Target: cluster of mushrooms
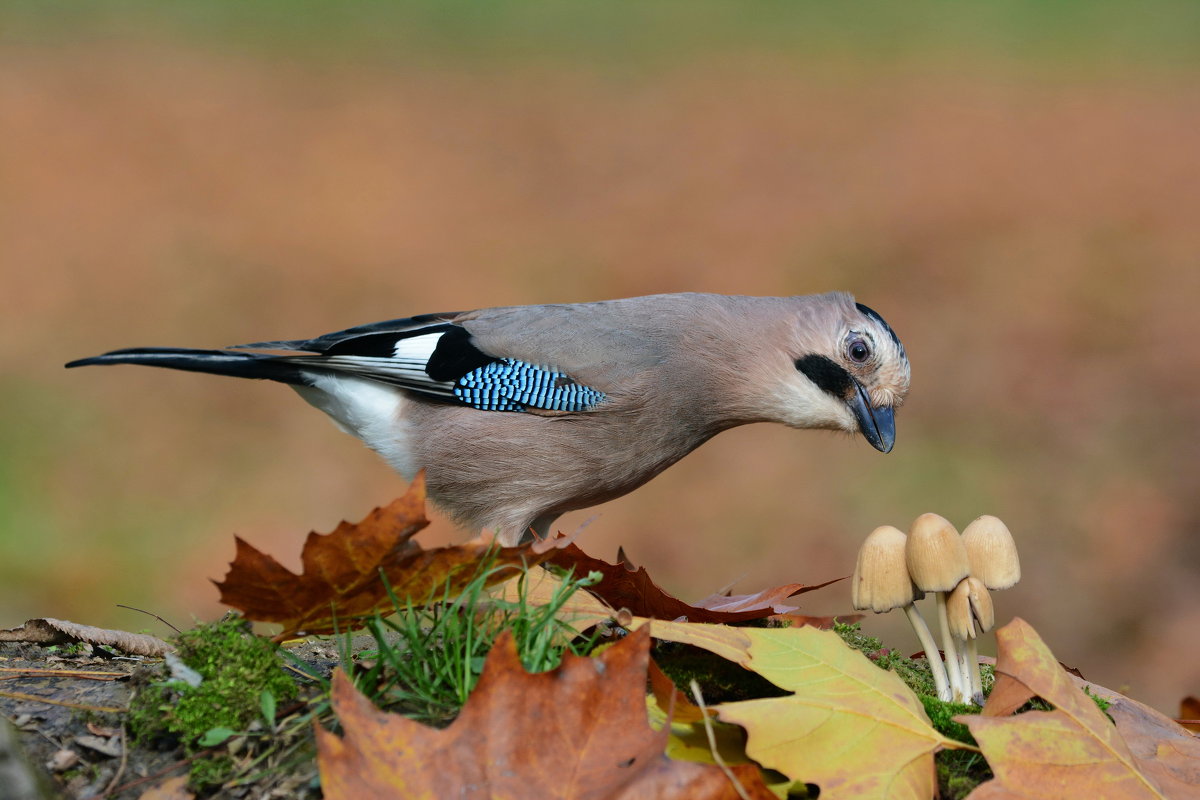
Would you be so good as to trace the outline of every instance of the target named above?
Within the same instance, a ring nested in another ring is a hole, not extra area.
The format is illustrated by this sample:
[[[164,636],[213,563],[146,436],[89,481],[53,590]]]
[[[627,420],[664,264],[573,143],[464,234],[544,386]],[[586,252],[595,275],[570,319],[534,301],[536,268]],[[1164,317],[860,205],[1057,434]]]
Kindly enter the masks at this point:
[[[994,612],[989,590],[1002,590],[1012,586],[1020,580],[1020,566],[1014,541],[1006,525],[995,516],[982,515],[969,524],[960,536],[952,524],[938,514],[926,513],[916,519],[907,535],[893,526],[880,526],[867,537],[858,554],[852,585],[852,601],[855,608],[880,613],[902,607],[923,647],[940,700],[981,705],[984,701],[975,638],[994,626]],[[936,605],[945,663],[937,657],[939,652],[929,628],[914,602],[924,597],[926,592],[936,592]]]

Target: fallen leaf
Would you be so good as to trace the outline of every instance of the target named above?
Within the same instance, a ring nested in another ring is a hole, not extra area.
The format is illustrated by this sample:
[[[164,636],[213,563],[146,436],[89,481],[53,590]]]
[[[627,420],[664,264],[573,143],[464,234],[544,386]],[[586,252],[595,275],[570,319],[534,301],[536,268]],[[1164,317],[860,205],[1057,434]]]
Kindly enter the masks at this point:
[[[716,766],[669,760],[663,753],[667,732],[654,730],[648,725],[644,691],[648,658],[649,636],[634,633],[594,658],[567,655],[559,669],[539,674],[525,673],[510,635],[501,636],[487,658],[481,678],[459,717],[445,730],[430,728],[403,717],[377,710],[340,671],[333,678],[332,703],[345,732],[342,737],[318,728],[316,733],[323,792],[328,800],[360,800],[364,798],[578,798],[622,800],[637,798],[685,798],[734,800],[740,796],[762,800],[773,798],[752,764],[730,767],[745,794],[741,796],[725,772]]]
[[[429,523],[424,515],[425,495],[423,475],[418,476],[407,493],[386,507],[376,508],[357,525],[342,521],[330,535],[310,533],[301,551],[302,573],[298,576],[238,537],[237,552],[224,581],[216,583],[221,592],[221,602],[241,610],[248,619],[279,623],[284,627],[277,640],[294,635],[330,633],[354,619],[368,616],[391,605],[381,574],[399,597],[421,602],[433,592],[456,592],[471,579],[485,556],[493,567],[538,563],[550,555],[533,553],[531,546],[493,547],[484,541],[425,550],[411,538]],[[492,583],[498,583],[510,576],[496,569]]]
[[[1027,621],[1018,618],[998,630],[997,682],[982,714],[955,717],[971,729],[996,777],[976,790],[971,798],[1099,798],[1118,800],[1133,798],[1195,797],[1194,785],[1186,794],[1165,790],[1144,768],[1143,761],[1164,760],[1151,768],[1155,772],[1175,770],[1180,752],[1156,753],[1144,750],[1147,759],[1139,759],[1131,750],[1120,730],[1076,684]],[[1055,711],[1032,711],[1013,716],[1006,716],[1034,695],[1053,705]]]
[[[634,567],[627,559],[623,551],[619,551],[617,565],[588,555],[573,543],[555,551],[549,562],[564,568],[573,568],[576,575],[596,571],[603,575],[602,581],[587,590],[615,609],[628,609],[634,616],[668,620],[686,619],[693,622],[730,623],[766,618],[781,608],[785,612],[795,608],[779,605],[783,599],[823,587],[842,579],[811,586],[797,583],[765,590],[753,595],[713,595],[693,605],[673,597],[652,581],[644,567]]]
[[[659,622],[649,621],[651,636],[700,646],[755,672],[793,695],[712,706],[722,720],[739,724],[747,730],[746,753],[757,762],[792,778],[818,784],[822,798],[908,798],[929,800],[935,789],[933,754],[940,748],[963,747],[933,730],[918,698],[895,673],[879,669],[860,653],[848,647],[836,634],[809,627],[767,629]]]
[[[119,757],[123,749],[123,744],[120,738],[111,738],[98,736],[90,735],[76,735],[73,740],[78,745],[111,758]]]
[[[531,606],[547,606],[561,589],[563,582],[559,577],[548,571],[538,569],[508,579],[494,591],[499,598],[508,603],[518,602],[523,594],[525,602]],[[575,591],[560,608],[555,616],[577,631],[581,631],[614,617],[616,612],[602,601],[585,591]]]
[[[930,798],[935,790],[933,755],[940,748],[961,746],[934,731],[918,698],[895,673],[879,669],[859,652],[848,647],[836,634],[807,627],[778,630],[758,629],[745,631],[753,642],[743,665],[795,695],[727,704],[716,708],[721,718],[747,728],[747,751],[752,758],[793,778],[818,784],[823,798]]]
[[[1163,714],[1130,698],[1114,693],[1104,694],[1097,686],[1092,693],[1104,695],[1110,702],[1107,712],[1128,745],[1142,771],[1155,779],[1167,798],[1200,796],[1200,739]]]
[[[751,594],[717,594],[711,595],[695,603],[696,607],[727,614],[734,614],[750,612],[760,613],[764,616],[788,614],[798,608],[782,602],[788,598],[819,589],[847,579],[848,575],[818,584],[810,585],[795,583],[787,584]]]
[[[161,784],[147,790],[140,795],[138,800],[193,800],[194,796],[191,792],[187,790],[188,776],[184,775],[167,779]]]
[[[99,628],[51,618],[30,619],[18,628],[0,630],[0,641],[33,643],[46,646],[79,642],[108,646],[126,653],[151,657],[160,657],[174,649],[166,642],[153,636]]]
[[[748,656],[748,651],[752,643],[747,633],[751,629],[709,624],[681,622],[636,617],[631,619],[626,627],[631,630],[637,630],[649,626],[652,638],[697,646],[728,660],[741,664]]]

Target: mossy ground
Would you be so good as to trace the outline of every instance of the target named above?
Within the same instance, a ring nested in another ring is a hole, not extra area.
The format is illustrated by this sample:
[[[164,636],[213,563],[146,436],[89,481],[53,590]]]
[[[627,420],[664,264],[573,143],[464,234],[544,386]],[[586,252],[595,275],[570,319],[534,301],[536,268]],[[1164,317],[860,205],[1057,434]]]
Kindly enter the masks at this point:
[[[263,719],[264,711],[296,697],[296,685],[285,672],[276,647],[267,639],[254,635],[244,620],[234,615],[219,621],[201,625],[178,636],[176,642],[180,661],[199,675],[202,681],[195,687],[180,679],[171,677],[165,664],[163,680],[143,686],[131,703],[128,721],[133,736],[141,743],[163,738],[180,743],[190,755],[202,748],[201,740],[207,735],[241,732],[275,722]],[[233,761],[224,755],[196,760],[193,764],[191,784],[197,788],[223,783],[233,774]]]

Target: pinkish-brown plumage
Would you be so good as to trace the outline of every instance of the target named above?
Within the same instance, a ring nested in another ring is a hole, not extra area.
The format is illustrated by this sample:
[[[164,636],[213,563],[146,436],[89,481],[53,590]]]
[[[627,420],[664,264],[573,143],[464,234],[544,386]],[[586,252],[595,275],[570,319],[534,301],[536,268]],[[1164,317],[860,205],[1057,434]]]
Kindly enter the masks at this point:
[[[592,303],[498,308],[393,320],[307,340],[266,342],[245,347],[308,351],[312,356],[148,348],[120,351],[71,364],[135,363],[285,381],[348,432],[360,438],[407,478],[425,468],[430,498],[467,527],[496,531],[503,542],[514,543],[533,529],[543,533],[559,514],[604,502],[632,491],[723,430],[755,421],[862,433],[879,450],[890,451],[894,434],[892,411],[908,394],[909,365],[901,344],[880,316],[843,293],[782,298],[689,294],[658,295]],[[593,392],[582,401],[557,394],[578,388]],[[474,379],[484,398],[476,401],[462,387]],[[481,367],[487,365],[519,375],[495,377]],[[503,394],[531,389],[520,381],[541,381],[529,395]],[[498,401],[521,410],[481,410]]]

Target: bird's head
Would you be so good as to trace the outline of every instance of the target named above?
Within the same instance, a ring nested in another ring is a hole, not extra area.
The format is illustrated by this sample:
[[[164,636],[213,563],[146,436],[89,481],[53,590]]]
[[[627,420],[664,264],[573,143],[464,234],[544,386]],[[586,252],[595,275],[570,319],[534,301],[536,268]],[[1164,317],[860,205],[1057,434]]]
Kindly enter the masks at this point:
[[[792,331],[790,352],[792,372],[784,379],[778,410],[786,424],[803,428],[824,428],[862,434],[872,446],[885,453],[891,451],[895,438],[894,409],[902,403],[909,389],[910,367],[904,348],[894,331],[878,313],[843,292],[810,297],[811,305],[796,320]]]

